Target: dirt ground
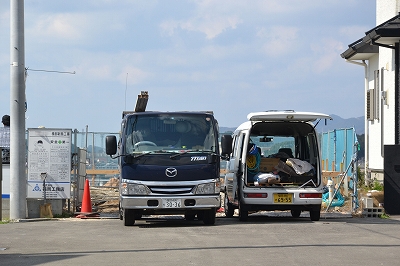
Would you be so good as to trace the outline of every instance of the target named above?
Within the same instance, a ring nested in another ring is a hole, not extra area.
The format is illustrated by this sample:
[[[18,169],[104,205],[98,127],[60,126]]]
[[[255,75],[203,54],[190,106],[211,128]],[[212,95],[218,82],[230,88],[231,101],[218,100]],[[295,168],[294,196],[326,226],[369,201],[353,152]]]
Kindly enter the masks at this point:
[[[91,187],[90,189],[90,193],[93,211],[101,213],[118,213],[119,205],[119,192],[118,187],[114,188],[113,187],[109,187],[103,186],[105,187]]]
[[[118,188],[118,184],[115,180],[111,180],[102,187],[91,187],[90,192],[91,200],[93,211],[100,213],[108,213],[106,214],[118,213],[118,207],[119,201],[118,197],[119,193]],[[324,211],[332,212],[353,213],[354,216],[358,216],[362,215],[362,211],[365,207],[365,203],[361,200],[364,198],[369,197],[373,199],[373,207],[382,207],[384,200],[384,196],[383,191],[359,191],[359,195],[358,200],[359,207],[355,213],[352,209],[351,197],[345,197],[345,202],[343,206],[337,207],[330,207],[327,211],[326,206],[323,205],[321,210]],[[223,209],[220,209],[216,216],[223,216]],[[221,207],[223,204],[224,194],[221,192]]]

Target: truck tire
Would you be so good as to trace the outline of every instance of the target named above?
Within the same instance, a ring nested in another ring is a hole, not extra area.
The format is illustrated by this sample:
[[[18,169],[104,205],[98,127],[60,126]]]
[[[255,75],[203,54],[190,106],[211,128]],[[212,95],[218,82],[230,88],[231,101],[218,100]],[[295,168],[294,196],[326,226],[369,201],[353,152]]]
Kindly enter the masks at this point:
[[[134,210],[134,219],[136,220],[140,220],[142,218],[143,212],[142,210]]]
[[[203,223],[206,225],[213,225],[215,224],[216,216],[216,208],[211,208],[213,209],[205,210],[204,212]]]
[[[321,207],[319,204],[318,206],[314,208],[311,210],[310,211],[310,217],[311,221],[319,221],[320,217],[320,213]]]
[[[123,214],[120,204],[119,205],[119,212],[118,210],[119,215],[119,219],[122,220],[123,220]]]
[[[123,214],[124,224],[126,226],[130,226],[134,225],[135,221],[135,217],[134,210],[128,209],[124,209],[124,216]]]
[[[234,208],[233,204],[229,202],[228,195],[227,193],[223,193],[225,194],[224,199],[224,212],[226,217],[228,218],[232,218],[234,214]]]
[[[244,203],[241,202],[243,201],[240,201],[239,206],[239,220],[242,221],[247,221],[248,219],[248,211]]]
[[[293,218],[299,218],[301,214],[301,210],[291,210],[291,214]]]

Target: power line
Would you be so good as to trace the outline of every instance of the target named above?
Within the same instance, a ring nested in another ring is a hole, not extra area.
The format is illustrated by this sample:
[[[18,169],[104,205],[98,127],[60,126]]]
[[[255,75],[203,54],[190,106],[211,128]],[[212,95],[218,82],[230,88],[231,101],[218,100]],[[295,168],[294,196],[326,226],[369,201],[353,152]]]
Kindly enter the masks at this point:
[[[76,74],[76,72],[75,71],[71,72],[65,71],[47,70],[35,69],[26,68],[26,70],[34,71],[43,72],[51,72],[56,73],[71,74]]]

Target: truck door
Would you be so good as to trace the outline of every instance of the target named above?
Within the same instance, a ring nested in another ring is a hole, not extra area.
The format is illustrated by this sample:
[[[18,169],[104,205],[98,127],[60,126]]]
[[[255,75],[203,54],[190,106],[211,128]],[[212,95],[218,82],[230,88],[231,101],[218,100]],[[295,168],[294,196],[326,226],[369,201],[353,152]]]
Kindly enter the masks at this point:
[[[236,193],[238,184],[238,178],[241,178],[243,174],[241,159],[244,137],[244,133],[241,132],[240,134],[234,136],[232,153],[229,161],[227,167],[228,171],[225,178],[226,190],[230,199],[234,199],[238,196],[234,193]]]

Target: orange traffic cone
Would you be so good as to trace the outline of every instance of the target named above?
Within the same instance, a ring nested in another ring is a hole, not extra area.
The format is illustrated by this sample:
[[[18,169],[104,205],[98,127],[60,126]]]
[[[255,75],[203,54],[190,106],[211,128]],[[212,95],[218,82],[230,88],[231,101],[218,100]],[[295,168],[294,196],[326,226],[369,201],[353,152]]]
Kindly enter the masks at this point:
[[[84,189],[82,200],[81,213],[91,213],[92,211],[92,207],[90,194],[89,181],[90,180],[86,179]]]
[[[90,192],[89,184],[89,180],[86,179],[85,184],[83,195],[82,199],[81,212],[77,213],[77,218],[85,219],[92,218],[96,218],[100,216],[97,212],[92,212],[92,208]]]

